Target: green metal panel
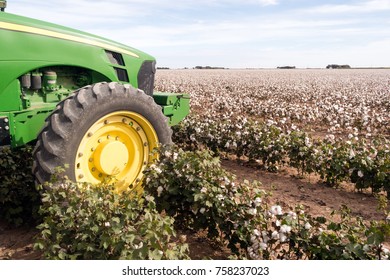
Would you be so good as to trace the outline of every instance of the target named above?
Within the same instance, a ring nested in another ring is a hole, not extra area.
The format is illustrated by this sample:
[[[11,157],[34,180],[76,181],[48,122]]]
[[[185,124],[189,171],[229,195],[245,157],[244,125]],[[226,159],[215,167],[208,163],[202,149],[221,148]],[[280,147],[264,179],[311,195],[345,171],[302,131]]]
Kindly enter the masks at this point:
[[[163,112],[165,116],[169,117],[169,124],[172,126],[177,124],[186,117],[189,113],[190,105],[189,106],[190,96],[187,94],[168,93],[164,92],[155,92],[153,96],[156,103],[162,106]]]
[[[19,80],[14,79],[8,83],[7,87],[6,87],[1,91],[0,92],[0,112],[3,111],[13,111],[20,110],[21,108],[21,100],[18,94],[16,97],[15,94],[16,93],[20,92],[20,85]],[[0,74],[1,79],[0,84],[2,79],[2,74]]]
[[[46,106],[43,108],[35,108],[31,110],[22,111],[18,112],[12,112],[9,114],[10,132],[12,136],[12,140],[11,145],[15,147],[24,145],[36,139],[43,125],[46,118],[51,112],[55,108],[55,104],[52,104],[52,108]]]

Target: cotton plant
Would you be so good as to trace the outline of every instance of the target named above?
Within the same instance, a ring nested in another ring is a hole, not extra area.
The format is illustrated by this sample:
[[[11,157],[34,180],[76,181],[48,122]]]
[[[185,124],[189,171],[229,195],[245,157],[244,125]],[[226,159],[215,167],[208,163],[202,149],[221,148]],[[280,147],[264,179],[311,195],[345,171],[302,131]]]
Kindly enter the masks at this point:
[[[206,148],[221,156],[234,155],[239,159],[243,158],[260,164],[263,168],[274,172],[286,165],[295,168],[299,176],[303,177],[307,174],[316,173],[331,187],[338,186],[343,182],[351,182],[355,184],[357,189],[371,188],[373,192],[388,191],[390,187],[389,183],[389,139],[376,137],[370,140],[357,137],[358,133],[355,129],[344,138],[333,134],[328,134],[322,139],[315,139],[308,133],[300,130],[293,125],[286,131],[275,122],[270,119],[265,123],[250,120],[244,117],[233,117],[229,114],[225,114],[222,119],[212,117],[205,119],[195,115],[191,116],[174,130],[175,141],[185,149],[196,150]]]
[[[313,217],[305,212],[305,208],[301,206],[292,207],[284,204],[272,202],[271,195],[261,189],[261,184],[257,182],[237,182],[234,176],[222,168],[218,158],[213,157],[207,150],[191,152],[171,147],[172,152],[163,152],[163,156],[160,161],[146,171],[147,183],[146,191],[151,192],[156,198],[157,209],[174,217],[176,226],[207,232],[208,237],[217,242],[230,248],[235,258],[243,259],[388,259],[388,252],[383,243],[386,237],[390,235],[390,225],[384,222],[372,223],[368,225],[360,218],[352,218],[349,209],[345,207],[337,213],[341,218],[341,222],[334,222],[323,217]],[[176,176],[176,171],[180,173],[180,177]]]
[[[390,258],[389,250],[384,243],[387,237],[390,233],[390,226],[384,222],[372,222],[368,225],[363,222],[361,218],[352,218],[348,208],[344,206],[338,212],[333,214],[341,217],[341,222],[334,222],[323,217],[312,217],[304,211],[302,206],[298,206],[293,210],[284,211],[280,205],[272,205],[268,213],[252,232],[249,237],[250,243],[246,250],[242,255],[249,259],[379,259],[386,260]]]
[[[80,185],[63,178],[48,184],[48,188],[42,195],[42,204],[39,210],[43,221],[36,227],[40,230],[35,239],[34,249],[42,253],[42,257],[46,259],[91,259],[95,260],[120,259],[154,260],[171,259],[188,259],[188,244],[176,240],[177,236],[173,224],[173,218],[159,213],[156,209],[154,198],[146,193],[142,195],[129,191],[121,194],[114,192],[113,187],[109,184],[91,185],[87,183]],[[156,172],[158,172],[158,167],[154,165]]]

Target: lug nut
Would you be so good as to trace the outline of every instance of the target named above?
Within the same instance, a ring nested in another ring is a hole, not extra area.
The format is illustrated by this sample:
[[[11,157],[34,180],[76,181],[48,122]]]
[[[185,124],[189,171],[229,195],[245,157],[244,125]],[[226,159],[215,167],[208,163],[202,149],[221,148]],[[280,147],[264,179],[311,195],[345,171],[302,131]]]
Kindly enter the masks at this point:
[[[106,125],[110,122],[107,120],[105,120],[104,123]]]
[[[90,132],[86,135],[89,137],[90,137],[94,134],[91,132]]]
[[[77,177],[80,179],[84,178],[84,176],[85,175],[81,174]]]
[[[77,155],[80,157],[84,156],[83,155],[83,153],[81,152]]]

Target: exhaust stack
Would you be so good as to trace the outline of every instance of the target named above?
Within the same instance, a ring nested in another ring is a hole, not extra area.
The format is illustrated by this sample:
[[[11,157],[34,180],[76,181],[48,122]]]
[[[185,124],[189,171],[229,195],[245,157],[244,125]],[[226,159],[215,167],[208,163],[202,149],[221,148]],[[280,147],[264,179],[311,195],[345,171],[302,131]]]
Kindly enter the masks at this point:
[[[3,0],[0,0],[0,11],[3,12],[4,12],[4,9],[5,11],[7,1]]]

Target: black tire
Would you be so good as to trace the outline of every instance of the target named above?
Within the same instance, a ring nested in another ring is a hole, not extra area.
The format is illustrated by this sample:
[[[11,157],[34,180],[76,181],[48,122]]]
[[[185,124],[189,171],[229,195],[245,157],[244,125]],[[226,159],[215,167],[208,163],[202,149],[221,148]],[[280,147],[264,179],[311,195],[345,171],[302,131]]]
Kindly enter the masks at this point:
[[[114,82],[109,83],[103,82],[82,88],[76,91],[73,95],[59,103],[57,107],[46,120],[45,125],[38,137],[35,149],[33,153],[34,161],[33,171],[38,182],[42,184],[50,180],[52,175],[56,172],[56,168],[67,166],[64,173],[70,179],[74,181],[86,181],[79,178],[83,175],[76,175],[77,170],[76,157],[83,153],[77,151],[81,142],[85,139],[87,134],[91,134],[88,130],[99,120],[114,113],[125,111],[140,115],[148,121],[155,131],[157,135],[159,143],[164,145],[172,143],[171,138],[172,132],[168,124],[168,120],[163,114],[160,106],[155,103],[152,97],[147,95],[142,91],[134,88],[129,85],[124,85]],[[155,143],[149,143],[151,151],[154,147]],[[136,176],[138,182],[141,175]],[[149,164],[144,161],[143,165]]]

